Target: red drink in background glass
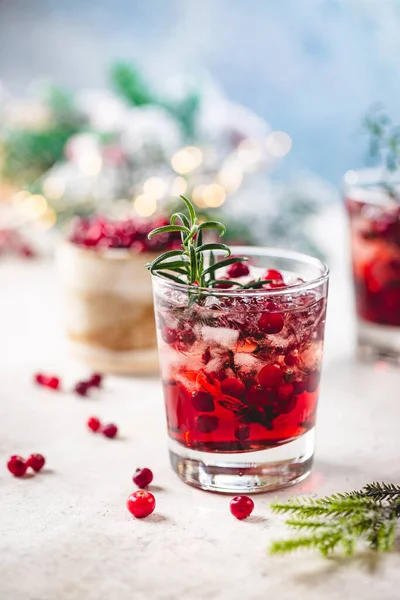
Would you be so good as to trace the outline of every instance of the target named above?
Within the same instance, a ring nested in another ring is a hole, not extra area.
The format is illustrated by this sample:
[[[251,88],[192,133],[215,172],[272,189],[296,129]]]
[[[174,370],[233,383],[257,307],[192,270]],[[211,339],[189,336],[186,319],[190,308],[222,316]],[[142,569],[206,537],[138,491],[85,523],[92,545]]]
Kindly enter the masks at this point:
[[[172,463],[175,469],[185,481],[197,486],[218,491],[256,491],[293,483],[310,472],[314,446],[313,439],[320,380],[327,296],[327,270],[318,260],[294,253],[258,249],[240,248],[240,254],[250,256],[250,274],[246,279],[254,279],[264,275],[268,267],[279,268],[284,279],[272,282],[257,290],[217,289],[199,290],[153,277],[157,330]]]
[[[379,177],[381,173],[374,170],[352,172],[354,183],[346,187],[345,198],[349,221],[356,309],[358,320],[358,338],[359,354],[363,357],[393,360],[398,363],[400,351],[400,195],[395,184],[385,182]]]

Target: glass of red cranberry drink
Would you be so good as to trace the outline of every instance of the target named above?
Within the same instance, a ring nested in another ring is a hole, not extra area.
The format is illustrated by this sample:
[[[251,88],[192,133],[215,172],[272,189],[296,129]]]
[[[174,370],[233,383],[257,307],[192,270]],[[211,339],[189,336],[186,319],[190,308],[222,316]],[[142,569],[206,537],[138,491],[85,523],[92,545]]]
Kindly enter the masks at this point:
[[[366,169],[358,172],[352,171],[347,174],[345,180],[345,198],[347,211],[349,217],[353,275],[357,318],[358,351],[360,358],[389,360],[396,363],[400,362],[400,179],[392,175],[390,180],[386,174],[383,179],[381,170]]]
[[[314,451],[315,424],[321,369],[328,284],[328,268],[317,259],[290,251],[249,247],[236,247],[234,253],[248,258],[248,262],[234,262],[213,271],[215,286],[202,287],[196,282],[189,284],[163,277],[166,271],[153,271],[153,286],[161,371],[168,425],[170,458],[173,468],[185,482],[207,490],[236,493],[264,491],[299,482],[310,473]],[[212,259],[213,264],[224,265],[223,251],[215,250]],[[205,264],[209,264],[211,252],[204,251]]]

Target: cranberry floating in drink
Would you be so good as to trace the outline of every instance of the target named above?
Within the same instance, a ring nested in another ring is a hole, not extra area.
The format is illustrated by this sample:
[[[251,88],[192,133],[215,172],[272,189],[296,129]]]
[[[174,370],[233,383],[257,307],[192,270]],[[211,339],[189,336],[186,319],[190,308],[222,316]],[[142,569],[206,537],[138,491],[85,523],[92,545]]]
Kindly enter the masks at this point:
[[[349,217],[352,255],[352,264],[358,325],[358,353],[361,358],[382,359],[398,363],[400,358],[400,179],[398,175],[382,175],[382,170],[368,169],[359,172],[351,171],[345,175],[345,192],[346,206]]]
[[[159,257],[149,267],[152,273],[161,370],[166,407],[171,462],[174,469],[185,482],[204,489],[227,492],[251,492],[267,490],[298,482],[310,473],[314,453],[314,434],[321,368],[328,282],[328,269],[316,259],[290,251],[256,248],[235,248],[235,257],[224,244],[208,243],[202,237],[209,227],[224,234],[223,224],[212,222],[198,224],[191,202],[184,198],[189,214],[174,214],[170,227],[158,229],[150,236],[170,230],[181,233],[183,246]]]

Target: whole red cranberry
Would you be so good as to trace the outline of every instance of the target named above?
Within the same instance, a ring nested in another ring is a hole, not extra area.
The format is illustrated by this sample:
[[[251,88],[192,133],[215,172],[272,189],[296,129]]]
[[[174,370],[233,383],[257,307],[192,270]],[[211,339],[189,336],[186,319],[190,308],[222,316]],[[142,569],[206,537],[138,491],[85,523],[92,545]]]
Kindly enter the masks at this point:
[[[244,262],[239,262],[233,264],[229,266],[227,270],[227,274],[228,278],[237,278],[248,275],[250,271],[248,265]]]
[[[287,398],[287,399],[279,401],[279,403],[277,406],[277,412],[281,414],[287,414],[293,411],[295,408],[297,404],[297,400],[296,396],[291,396]]]
[[[42,373],[39,373],[35,374],[35,380],[38,384],[53,390],[58,390],[60,386],[60,381],[58,377],[52,376],[47,375]]]
[[[163,327],[161,331],[161,335],[163,339],[167,344],[171,344],[177,341],[177,331],[173,329],[167,327]]]
[[[294,388],[292,384],[290,383],[284,383],[279,386],[277,394],[279,399],[284,401],[289,399],[294,393]]]
[[[151,470],[147,468],[137,468],[135,473],[133,477],[133,482],[140,488],[144,488],[148,486],[153,480],[153,474]]]
[[[133,493],[128,497],[126,505],[128,510],[134,517],[139,519],[144,518],[150,515],[154,511],[156,504],[155,498],[152,493],[147,491],[140,490]]]
[[[275,313],[263,312],[260,317],[258,321],[258,326],[260,330],[264,333],[269,334],[274,334],[278,333],[283,329],[284,325],[284,319],[281,313]]]
[[[100,387],[102,382],[102,375],[99,373],[93,373],[88,381],[89,385],[95,387]]]
[[[238,378],[232,377],[228,377],[222,381],[221,386],[222,393],[239,398],[245,391],[245,384]]]
[[[292,383],[294,394],[298,395],[303,393],[305,390],[305,384],[303,381],[299,380],[296,380],[292,382]]]
[[[235,427],[234,434],[236,438],[240,441],[244,441],[249,438],[250,434],[250,430],[248,426],[242,423],[240,423]]]
[[[43,467],[44,466],[46,461],[44,456],[38,453],[34,454],[32,454],[28,457],[27,462],[27,466],[32,468],[35,472],[39,472]]]
[[[202,412],[212,412],[215,410],[215,406],[213,398],[208,392],[202,391],[196,391],[192,393],[192,403],[195,409]]]
[[[247,389],[245,397],[246,403],[250,405],[250,406],[254,406],[259,408],[272,405],[273,403],[273,399],[271,396],[270,391],[265,389],[259,385],[252,385]]]
[[[118,433],[118,429],[116,425],[111,423],[104,426],[101,431],[103,435],[110,439],[115,437]]]
[[[281,382],[283,378],[283,371],[281,367],[277,364],[273,364],[264,366],[260,371],[258,375],[259,382],[263,387],[270,388],[274,388],[278,386]]]
[[[268,269],[264,275],[263,279],[267,280],[271,280],[277,282],[283,282],[283,277],[279,270],[272,269]]]
[[[253,511],[254,507],[254,502],[250,497],[246,496],[236,496],[231,500],[230,504],[230,508],[231,514],[239,520],[243,520],[250,516]]]
[[[27,461],[23,457],[16,455],[12,455],[9,459],[7,463],[7,467],[10,472],[16,477],[21,477],[25,474],[28,467]]]
[[[219,424],[219,419],[212,415],[200,415],[195,418],[197,430],[202,433],[211,433],[217,429]]]
[[[89,382],[85,381],[80,381],[75,385],[74,390],[77,394],[83,397],[87,396],[90,386]]]
[[[306,377],[305,382],[305,389],[309,392],[311,393],[316,391],[318,387],[320,380],[320,372],[317,370],[312,372]]]
[[[214,286],[218,289],[230,289],[233,285],[234,284],[228,283],[224,283],[220,281],[219,283]],[[223,277],[221,277],[221,280],[226,279]]]
[[[278,289],[288,287],[284,282],[276,281],[272,281],[274,282],[270,282],[269,285],[270,289]]]
[[[291,366],[296,366],[299,362],[299,356],[295,351],[286,355],[284,359],[286,365]]]
[[[101,425],[101,424],[100,420],[96,417],[90,417],[87,422],[87,425],[90,430],[94,432],[96,432],[100,429]]]

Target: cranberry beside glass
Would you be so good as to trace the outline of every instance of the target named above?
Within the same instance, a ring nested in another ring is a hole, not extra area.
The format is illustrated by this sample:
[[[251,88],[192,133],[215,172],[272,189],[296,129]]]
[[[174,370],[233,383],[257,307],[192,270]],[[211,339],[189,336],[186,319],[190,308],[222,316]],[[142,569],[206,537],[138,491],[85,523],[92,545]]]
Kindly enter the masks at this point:
[[[314,437],[322,358],[328,282],[328,269],[318,260],[298,253],[271,249],[249,248],[235,248],[237,255],[249,257],[250,273],[239,275],[238,280],[245,283],[261,276],[270,281],[261,288],[241,290],[236,288],[202,289],[168,281],[159,276],[153,276],[153,285],[161,371],[168,424],[170,457],[173,468],[185,482],[204,489],[233,493],[263,491],[298,482],[310,473],[314,451]],[[271,268],[276,275],[271,278]]]
[[[381,171],[369,169],[362,171],[352,171],[345,176],[353,182],[345,184],[345,198],[349,221],[356,309],[357,315],[358,351],[360,358],[382,359],[398,363],[400,359],[400,192],[399,181]]]

